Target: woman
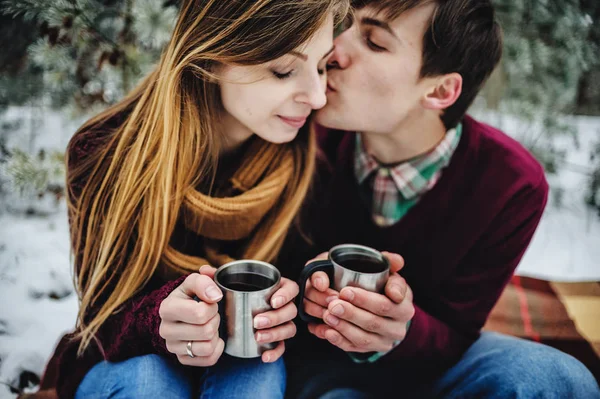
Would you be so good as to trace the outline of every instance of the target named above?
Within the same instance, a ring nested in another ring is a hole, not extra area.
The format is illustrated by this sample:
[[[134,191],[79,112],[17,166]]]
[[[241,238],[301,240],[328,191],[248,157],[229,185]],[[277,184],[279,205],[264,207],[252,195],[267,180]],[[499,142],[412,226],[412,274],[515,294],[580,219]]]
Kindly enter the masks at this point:
[[[281,359],[285,340],[294,334],[296,284],[286,279],[270,301],[275,310],[256,316],[257,341],[282,343],[256,360],[228,359],[222,355],[224,343],[218,335],[217,303],[223,295],[209,277],[197,274],[201,265],[218,266],[237,257],[274,261],[308,189],[314,166],[315,142],[306,122],[311,111],[325,105],[325,66],[332,49],[333,28],[348,8],[347,0],[256,0],[252,1],[184,0],[173,35],[156,69],[122,102],[87,122],[74,136],[68,147],[69,212],[75,263],[76,287],[81,301],[76,332],[61,341],[48,371],[57,366],[57,376],[46,375],[42,387],[55,383],[59,397],[134,397],[227,396],[231,390],[244,397],[243,385],[256,397],[281,396],[285,383]]]

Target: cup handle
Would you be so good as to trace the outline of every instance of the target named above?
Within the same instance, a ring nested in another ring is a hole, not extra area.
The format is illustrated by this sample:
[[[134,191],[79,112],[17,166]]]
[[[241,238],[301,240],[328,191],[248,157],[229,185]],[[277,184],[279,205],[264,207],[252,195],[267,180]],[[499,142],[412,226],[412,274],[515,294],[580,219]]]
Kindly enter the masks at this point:
[[[330,285],[333,280],[333,264],[328,260],[321,260],[312,262],[305,266],[302,271],[298,280],[299,290],[299,294],[297,297],[297,306],[299,317],[304,321],[308,323],[323,323],[322,319],[312,316],[306,313],[304,307],[303,302],[305,295],[306,283],[313,274],[318,271],[322,271],[328,274],[330,281]]]

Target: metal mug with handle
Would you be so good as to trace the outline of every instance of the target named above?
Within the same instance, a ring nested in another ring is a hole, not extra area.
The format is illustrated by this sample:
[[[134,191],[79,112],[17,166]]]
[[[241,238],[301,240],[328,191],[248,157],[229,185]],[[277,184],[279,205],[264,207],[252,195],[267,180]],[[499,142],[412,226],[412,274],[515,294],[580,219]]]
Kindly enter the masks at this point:
[[[247,358],[259,357],[264,351],[275,348],[277,343],[260,344],[256,342],[253,321],[256,315],[272,309],[269,300],[280,286],[281,276],[279,270],[269,263],[255,260],[239,260],[222,265],[215,273],[214,280],[225,296],[219,303],[219,311],[221,318],[220,334],[225,342],[224,352],[234,357]]]
[[[305,322],[314,323],[322,323],[321,319],[311,316],[305,312],[303,302],[305,295],[306,283],[315,272],[322,271],[328,274],[330,281],[330,287],[339,292],[342,288],[350,286],[361,288],[372,292],[383,293],[390,273],[390,265],[388,259],[380,252],[372,248],[355,244],[341,244],[330,249],[327,260],[315,261],[305,266],[298,281],[300,292],[297,299],[297,305],[300,318]]]

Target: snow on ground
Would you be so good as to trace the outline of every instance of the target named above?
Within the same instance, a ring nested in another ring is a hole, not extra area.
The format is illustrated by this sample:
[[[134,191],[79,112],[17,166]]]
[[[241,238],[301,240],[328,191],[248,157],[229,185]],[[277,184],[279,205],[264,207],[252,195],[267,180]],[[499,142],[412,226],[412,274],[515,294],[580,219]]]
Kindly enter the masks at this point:
[[[17,385],[21,372],[28,370],[40,375],[46,362],[50,355],[58,338],[74,325],[77,309],[77,299],[73,292],[69,264],[69,241],[65,207],[59,213],[47,218],[27,218],[4,215],[0,219],[0,382]],[[6,386],[0,385],[0,397],[11,397]]]
[[[577,117],[575,121],[578,129],[579,149],[575,145],[573,140],[567,137],[556,137],[555,142],[559,147],[567,151],[566,164],[558,170],[557,175],[547,176],[551,188],[549,204],[531,244],[517,270],[519,274],[543,279],[559,281],[600,281],[600,218],[596,212],[585,205],[584,200],[586,193],[588,176],[584,173],[589,167],[589,150],[600,141],[600,118]],[[562,199],[558,205],[554,195],[557,190],[563,190]]]
[[[60,336],[74,326],[78,302],[72,291],[70,268],[68,230],[65,205],[63,203],[46,217],[29,217],[6,214],[0,215],[0,398],[14,398],[5,384],[17,385],[22,371],[27,370],[39,375]],[[568,151],[569,168],[562,168],[558,175],[549,176],[552,191],[565,190],[560,207],[552,197],[532,244],[518,269],[518,274],[554,280],[568,281],[589,280],[600,281],[600,218],[588,210],[583,202],[587,177],[578,170],[587,167],[590,146],[600,139],[600,118],[577,118],[580,144],[579,150],[569,138],[559,138],[557,143]],[[48,113],[43,124],[45,131],[32,142],[35,148],[49,148],[64,149],[76,124],[65,122],[55,115]],[[30,143],[26,132],[31,127],[27,124],[9,138],[9,144],[24,145]],[[510,132],[515,121],[503,121],[503,129]],[[13,109],[6,115],[14,117],[18,110]],[[489,118],[491,124],[497,121]]]

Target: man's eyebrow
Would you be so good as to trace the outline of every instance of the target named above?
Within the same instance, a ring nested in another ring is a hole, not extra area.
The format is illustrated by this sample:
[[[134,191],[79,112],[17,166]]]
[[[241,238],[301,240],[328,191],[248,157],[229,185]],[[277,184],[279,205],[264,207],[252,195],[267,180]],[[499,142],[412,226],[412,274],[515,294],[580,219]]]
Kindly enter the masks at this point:
[[[386,31],[396,38],[398,38],[391,28],[389,24],[383,21],[373,18],[368,17],[364,17],[362,18],[361,19],[361,24],[365,25],[378,27]]]
[[[303,61],[307,61],[308,60],[308,56],[300,52],[294,50],[289,52],[290,55],[293,55],[303,60]],[[335,47],[334,45],[321,59],[323,59],[330,55],[333,51],[334,51]]]

